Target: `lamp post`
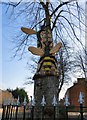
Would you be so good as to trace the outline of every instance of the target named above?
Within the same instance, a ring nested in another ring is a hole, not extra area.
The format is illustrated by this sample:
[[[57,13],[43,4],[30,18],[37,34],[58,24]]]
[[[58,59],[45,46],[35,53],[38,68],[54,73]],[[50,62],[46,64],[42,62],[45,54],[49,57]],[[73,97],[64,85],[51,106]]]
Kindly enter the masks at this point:
[[[55,95],[54,94],[52,105],[53,103],[54,109],[54,120],[55,120],[55,110],[57,103]]]
[[[68,120],[68,107],[70,104],[68,99],[68,95],[66,95],[64,105],[65,103],[66,109],[66,120]]]
[[[82,92],[80,92],[79,97],[80,109],[81,120],[83,120],[83,103],[84,101]]]
[[[44,120],[44,107],[46,104],[45,98],[43,94],[41,105],[42,105],[42,120]]]

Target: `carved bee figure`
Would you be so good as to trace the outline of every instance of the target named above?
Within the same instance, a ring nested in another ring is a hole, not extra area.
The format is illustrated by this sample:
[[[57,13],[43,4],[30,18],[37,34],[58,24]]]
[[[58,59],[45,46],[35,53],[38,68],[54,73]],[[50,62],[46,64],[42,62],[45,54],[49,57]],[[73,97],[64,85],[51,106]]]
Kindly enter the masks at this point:
[[[35,55],[39,55],[40,57],[40,59],[38,63],[38,66],[36,74],[37,76],[39,75],[43,76],[42,75],[44,76],[45,75],[57,75],[58,77],[58,68],[57,61],[55,57],[55,53],[57,53],[61,47],[62,45],[60,41],[54,48],[52,37],[52,33],[50,28],[48,27],[44,27],[38,32],[37,32],[34,30],[22,27],[21,30],[27,34],[32,35],[32,34],[36,34],[38,39],[37,44],[37,48],[32,46],[27,49],[31,52],[31,53]]]

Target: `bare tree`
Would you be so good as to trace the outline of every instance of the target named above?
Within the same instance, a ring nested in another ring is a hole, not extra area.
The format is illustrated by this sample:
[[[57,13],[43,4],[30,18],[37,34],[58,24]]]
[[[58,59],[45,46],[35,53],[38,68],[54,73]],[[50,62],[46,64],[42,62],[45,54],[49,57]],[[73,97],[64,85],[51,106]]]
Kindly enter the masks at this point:
[[[87,67],[86,54],[87,54],[85,50],[85,52],[81,51],[77,51],[74,57],[74,65],[73,63],[74,70],[72,71],[76,72],[74,71],[78,71],[78,74],[81,74],[79,75],[85,78],[87,78],[86,73],[87,75],[86,71],[87,71],[86,65]]]
[[[71,0],[64,2],[58,0],[55,2],[48,2],[50,1],[45,2],[41,0],[40,0],[36,2],[21,2],[24,0],[20,0],[20,2],[16,3],[15,2],[1,3],[8,7],[8,11],[9,13],[9,9],[12,10],[14,9],[14,15],[17,20],[18,15],[19,17],[21,16],[26,18],[26,25],[27,27],[37,31],[39,31],[42,25],[45,24],[50,26],[52,32],[53,38],[53,40],[55,44],[59,42],[57,41],[61,41],[63,50],[60,51],[56,56],[57,58],[60,62],[59,68],[60,76],[60,86],[59,91],[60,91],[64,82],[67,78],[65,77],[68,77],[68,73],[70,73],[71,72],[74,65],[77,67],[78,67],[77,62],[78,64],[78,60],[80,60],[80,64],[83,70],[84,71],[85,71],[83,63],[84,64],[85,64],[83,59],[79,54],[79,58],[74,60],[77,60],[76,65],[72,63],[74,63],[74,61],[73,56],[76,51],[82,49],[84,49],[83,50],[85,54],[85,48],[82,40],[84,37],[85,30],[84,29],[85,24],[84,19],[85,21],[85,15],[84,11],[79,5],[78,1]],[[37,39],[35,35],[33,35],[23,34],[22,32],[17,36],[16,43],[15,52],[14,57],[20,54],[21,56],[22,57],[26,51],[26,49],[30,44],[31,46],[31,39],[33,40]],[[17,12],[16,10],[17,8]]]

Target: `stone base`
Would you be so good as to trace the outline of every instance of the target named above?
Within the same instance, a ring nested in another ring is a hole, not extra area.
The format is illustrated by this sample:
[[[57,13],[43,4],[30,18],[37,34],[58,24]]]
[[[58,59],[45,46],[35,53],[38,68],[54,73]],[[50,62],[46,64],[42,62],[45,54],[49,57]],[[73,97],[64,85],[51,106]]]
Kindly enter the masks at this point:
[[[47,76],[43,77],[41,79],[41,77],[35,80],[34,89],[35,102],[36,102],[34,113],[35,118],[41,118],[43,115],[44,114],[44,119],[45,118],[50,119],[50,120],[54,118],[54,108],[52,104],[54,95],[55,95],[57,101],[58,99],[58,95],[57,97],[58,90],[58,86],[59,82],[58,81],[58,77],[54,76]],[[43,113],[42,105],[41,104],[43,95],[44,95],[46,103],[45,107],[44,108],[44,113]]]

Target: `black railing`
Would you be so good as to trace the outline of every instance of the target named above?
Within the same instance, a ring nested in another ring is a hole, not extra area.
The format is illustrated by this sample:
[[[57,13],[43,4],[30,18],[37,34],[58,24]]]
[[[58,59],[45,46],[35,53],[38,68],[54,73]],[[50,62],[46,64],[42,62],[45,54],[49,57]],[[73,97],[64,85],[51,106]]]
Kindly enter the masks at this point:
[[[75,120],[73,119],[82,120],[87,120],[87,109],[86,105],[85,108],[81,103],[80,106],[66,106],[68,107],[64,106],[58,106],[60,107],[56,106],[48,106],[48,107],[46,106],[42,107],[44,106],[40,106],[41,113],[38,113],[41,115],[39,119],[38,117],[37,119],[35,117],[35,107],[37,106],[31,106],[25,105],[27,106],[10,105],[4,105],[2,106],[3,110],[2,115],[2,120],[3,120],[44,120],[49,119],[45,117],[45,109],[48,108],[52,108],[53,112],[52,110],[53,117],[52,120],[73,120],[71,119]],[[70,112],[75,113],[77,113],[78,111],[79,115],[77,116],[69,115]],[[37,108],[38,110],[38,105]],[[59,110],[56,110],[57,109]]]

